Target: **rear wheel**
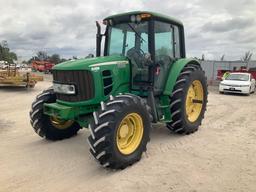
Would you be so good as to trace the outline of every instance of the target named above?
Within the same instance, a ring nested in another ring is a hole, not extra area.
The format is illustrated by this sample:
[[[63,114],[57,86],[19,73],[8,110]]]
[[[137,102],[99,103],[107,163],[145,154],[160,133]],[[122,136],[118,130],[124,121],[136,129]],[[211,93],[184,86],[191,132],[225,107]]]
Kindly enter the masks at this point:
[[[91,134],[88,138],[91,154],[99,161],[102,166],[114,169],[122,169],[140,160],[142,153],[146,150],[146,146],[149,140],[149,136],[151,128],[151,120],[150,109],[142,99],[138,96],[125,94],[113,97],[106,103],[101,103],[101,108],[98,112],[94,112],[94,121],[88,126]]]
[[[172,131],[176,133],[183,134],[189,134],[194,132],[198,130],[198,128],[201,124],[206,108],[208,91],[207,90],[207,81],[204,73],[200,66],[196,64],[187,64],[184,68],[179,76],[177,80],[171,97],[169,98],[171,99],[170,108],[172,116],[172,122],[167,124],[167,127]]]
[[[78,123],[77,123],[72,120],[62,120],[56,117],[51,117],[43,113],[43,104],[46,103],[52,103],[56,101],[56,96],[53,91],[53,89],[48,89],[39,94],[36,99],[32,104],[32,108],[30,112],[30,120],[31,124],[34,129],[35,132],[40,136],[50,140],[59,140],[71,137],[75,135],[79,130],[81,128]]]

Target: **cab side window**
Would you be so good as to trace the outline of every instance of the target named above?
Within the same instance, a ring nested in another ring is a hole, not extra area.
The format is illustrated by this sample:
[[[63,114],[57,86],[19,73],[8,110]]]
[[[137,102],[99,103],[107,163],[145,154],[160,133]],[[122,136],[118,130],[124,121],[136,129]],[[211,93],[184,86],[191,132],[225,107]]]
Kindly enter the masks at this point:
[[[179,58],[181,57],[180,50],[180,38],[179,34],[180,34],[179,32],[179,28],[177,26],[173,26],[174,30],[174,48],[175,58]]]
[[[127,51],[134,47],[135,45],[135,33],[133,32],[127,31],[127,35],[126,40],[125,51],[126,49],[125,55],[127,55]]]
[[[117,28],[113,28],[111,32],[113,37],[115,37],[114,39],[110,38],[109,43],[109,55],[121,55],[122,51],[123,44],[124,38],[123,39],[124,35],[124,34],[122,30]],[[110,37],[112,36],[110,35],[109,35]]]
[[[171,25],[169,24],[157,21],[155,23],[155,55],[157,60],[160,60],[162,56],[163,57],[174,57],[174,52],[173,47],[174,49],[173,42],[173,29]]]
[[[175,36],[175,27],[170,24],[161,22],[156,20],[154,25],[155,27],[155,60],[160,72],[159,73],[159,74],[154,77],[154,82],[155,80],[154,87],[155,91],[160,93],[162,91],[172,62],[175,57],[175,48],[176,50],[175,41],[176,43]]]

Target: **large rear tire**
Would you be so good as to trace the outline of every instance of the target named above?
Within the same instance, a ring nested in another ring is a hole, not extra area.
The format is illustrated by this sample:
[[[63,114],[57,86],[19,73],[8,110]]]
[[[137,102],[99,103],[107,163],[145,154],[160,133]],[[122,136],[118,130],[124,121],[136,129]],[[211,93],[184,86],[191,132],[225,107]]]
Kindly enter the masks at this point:
[[[140,160],[143,152],[146,151],[146,146],[149,141],[149,137],[151,128],[151,120],[150,109],[144,101],[139,97],[134,95],[127,94],[114,97],[111,96],[109,101],[106,103],[101,102],[101,108],[98,112],[94,112],[94,121],[88,126],[91,134],[88,138],[91,154],[99,161],[102,166],[114,169],[123,169],[130,165],[131,165]]]
[[[189,134],[193,133],[198,130],[199,125],[200,126],[206,110],[207,98],[208,94],[207,87],[207,81],[203,70],[200,65],[194,64],[189,64],[184,67],[177,80],[171,97],[170,98],[171,102],[170,103],[170,108],[172,116],[172,122],[167,124],[167,128],[173,132],[181,134]]]
[[[33,128],[36,133],[40,136],[47,139],[52,140],[59,140],[72,137],[72,136],[76,135],[80,128],[79,124],[71,120],[66,120],[68,121],[61,120],[55,117],[51,117],[43,113],[43,104],[46,103],[54,103],[56,100],[56,96],[52,89],[47,89],[37,96],[35,101],[32,104],[32,108],[30,112],[30,121]]]

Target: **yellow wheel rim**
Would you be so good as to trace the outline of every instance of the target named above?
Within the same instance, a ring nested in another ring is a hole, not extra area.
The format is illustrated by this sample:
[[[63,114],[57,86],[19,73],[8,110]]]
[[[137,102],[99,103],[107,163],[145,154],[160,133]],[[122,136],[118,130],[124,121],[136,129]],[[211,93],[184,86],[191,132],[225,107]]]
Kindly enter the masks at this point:
[[[56,128],[61,129],[66,129],[70,127],[74,122],[73,120],[62,120],[54,116],[53,118],[51,115],[50,120],[51,124]]]
[[[202,83],[198,80],[194,80],[190,86],[187,93],[186,102],[186,113],[187,117],[190,122],[194,122],[197,120],[201,113],[203,105],[204,93]]]
[[[143,123],[142,119],[140,115],[136,113],[131,113],[127,115],[126,115],[121,122],[117,130],[116,139],[118,149],[122,154],[127,155],[128,155],[134,152],[138,147],[141,142],[143,134]]]

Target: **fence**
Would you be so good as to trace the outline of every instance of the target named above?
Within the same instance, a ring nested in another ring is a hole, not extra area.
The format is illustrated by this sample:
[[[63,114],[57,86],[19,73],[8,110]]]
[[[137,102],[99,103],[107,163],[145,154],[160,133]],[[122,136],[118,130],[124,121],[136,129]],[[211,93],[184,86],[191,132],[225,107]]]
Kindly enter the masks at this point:
[[[247,67],[248,68],[255,68],[256,66],[256,61],[251,61],[248,63],[240,61],[210,61],[206,60],[208,61],[201,61],[201,65],[204,70],[206,74],[207,79],[209,84],[215,84],[218,82],[217,79],[217,71],[222,69],[223,70],[233,70],[234,68],[239,69],[243,66]]]

